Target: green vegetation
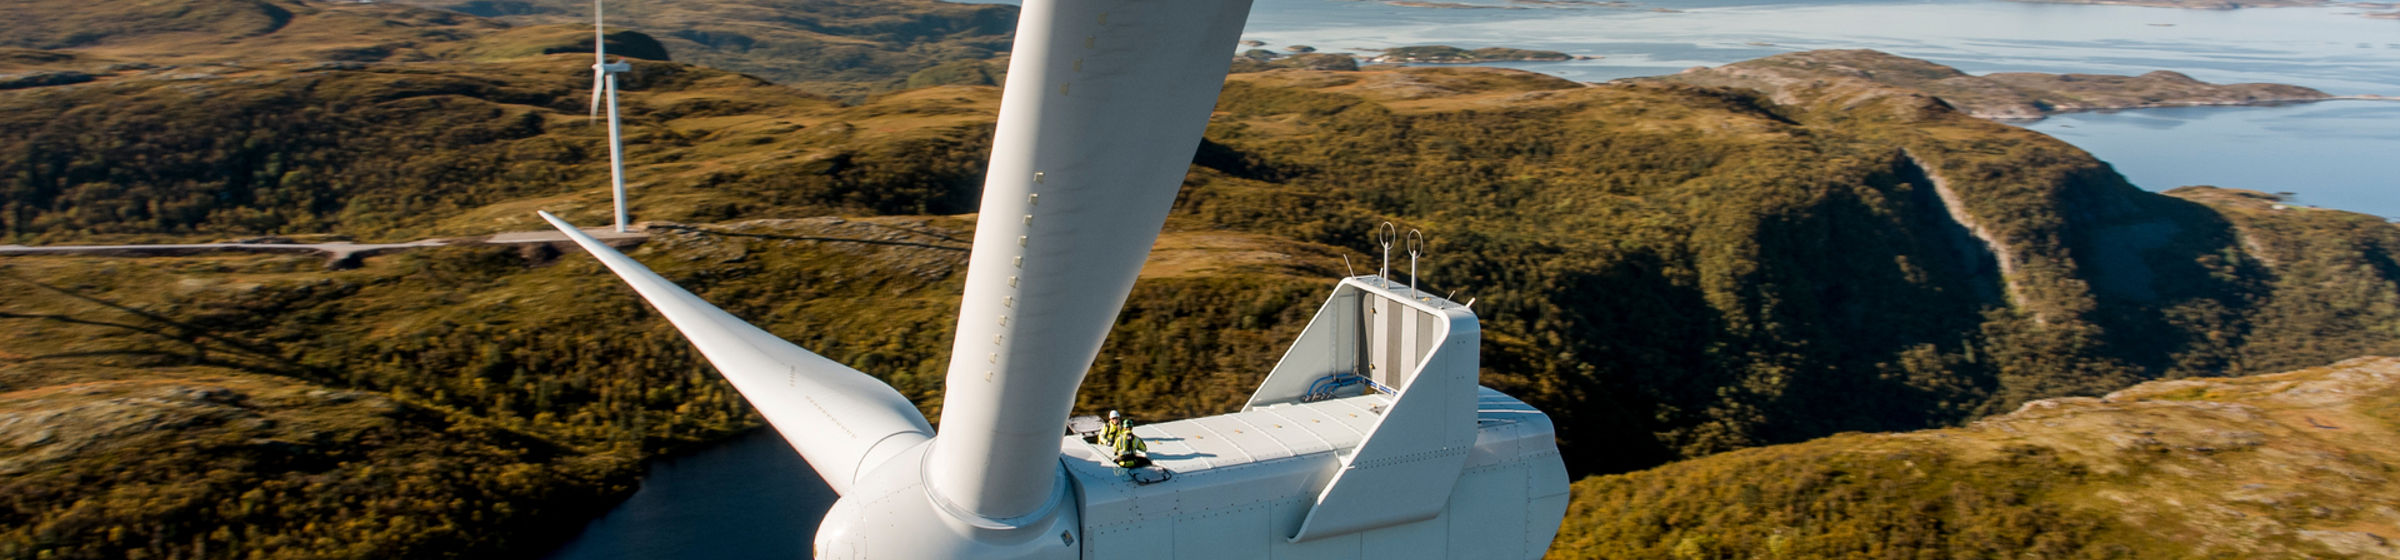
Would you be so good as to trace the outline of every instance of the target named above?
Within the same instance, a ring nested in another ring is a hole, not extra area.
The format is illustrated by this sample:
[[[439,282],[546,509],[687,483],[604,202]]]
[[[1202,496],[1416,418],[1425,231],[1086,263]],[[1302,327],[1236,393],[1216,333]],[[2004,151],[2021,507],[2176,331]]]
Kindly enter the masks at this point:
[[[16,259],[0,271],[0,321],[11,335],[0,346],[0,410],[0,493],[8,496],[0,514],[0,558],[334,557],[440,557],[481,550],[539,549],[581,525],[577,515],[629,491],[634,463],[630,454],[597,454],[409,397],[334,387],[339,384],[273,343],[270,333],[238,330],[244,322],[270,322],[246,314],[277,302],[342,296],[345,278],[325,279],[311,258],[227,257],[128,262],[110,259]]]
[[[690,351],[688,343],[587,257],[489,247],[457,247],[372,258],[360,269],[326,273],[308,257],[16,258],[1,267],[0,352],[0,419],[0,443],[0,490],[13,498],[1,510],[0,557],[96,558],[193,556],[350,557],[530,554],[565,538],[601,500],[625,491],[636,459],[760,426],[743,401]],[[663,231],[633,254],[697,293],[796,342],[884,379],[935,411],[970,223],[947,218],[767,220]],[[1120,407],[1147,419],[1189,416],[1237,406],[1313,308],[1303,304],[1326,286],[1324,270],[1301,276],[1255,252],[1315,251],[1271,240],[1208,238],[1161,250],[1158,270],[1137,291],[1090,382],[1144,399],[1087,392],[1087,408]]]
[[[403,2],[323,2],[316,0],[194,0],[187,2],[28,0],[11,5],[11,17],[0,23],[0,47],[73,52],[109,65],[166,66],[213,65],[268,65],[295,61],[412,62],[435,60],[494,61],[541,54],[591,51],[590,3],[570,0],[410,0]],[[809,92],[855,100],[906,86],[910,74],[951,61],[986,61],[1002,55],[1011,42],[1016,6],[953,3],[934,0],[811,0],[689,3],[639,3],[614,7],[609,11],[611,54],[664,61],[671,50],[679,59],[764,78]]]
[[[2186,557],[2167,555],[2136,555],[2121,525],[2103,514],[2059,504],[2093,476],[2045,447],[2020,447],[2007,450],[2001,458],[1979,461],[1957,459],[1940,446],[1884,443],[1871,436],[1842,436],[1807,444],[1744,450],[1640,473],[1589,478],[1576,484],[1569,516],[1551,558],[1671,558],[1675,559],[1758,558],[1819,559],[1860,558],[2083,558]]]
[[[657,36],[681,60],[760,77],[811,92],[856,100],[881,91],[924,85],[910,80],[911,74],[954,61],[985,61],[1004,54],[1011,44],[1017,6],[955,3],[932,0],[744,0],[738,1],[633,3],[609,6],[609,22]],[[590,25],[590,3],[578,0],[406,0],[402,3],[487,17],[511,24]]]
[[[905,85],[905,89],[917,89],[927,87],[950,85],[965,86],[999,86],[1006,69],[987,62],[972,60],[954,60],[923,69],[909,75]]]
[[[537,206],[573,212],[607,204],[606,199],[568,196],[606,180],[604,130],[583,117],[586,58],[562,54],[503,64],[458,63],[323,69],[308,65],[231,69],[197,78],[149,70],[75,88],[33,88],[0,99],[0,167],[0,242],[328,233],[380,240],[537,228],[529,213]],[[625,85],[628,144],[645,219],[713,220],[736,216],[800,216],[833,213],[950,213],[971,209],[993,92],[919,91],[855,109],[726,73],[667,63],[639,62]]]
[[[1178,211],[1217,228],[1312,241],[1372,253],[1360,231],[1385,218],[1424,229],[1437,241],[1429,277],[1485,301],[1487,382],[1541,405],[1560,422],[1561,442],[1578,472],[1611,472],[1764,443],[1794,441],[1845,431],[1887,431],[1960,422],[2042,397],[2098,394],[2149,378],[2269,371],[2394,350],[2400,317],[2380,303],[2394,276],[2366,264],[2395,255],[2382,238],[2396,231],[2366,216],[2320,211],[2286,215],[2315,229],[2285,233],[2228,219],[2213,207],[2140,191],[2073,147],[2029,132],[1962,116],[1917,93],[1828,89],[1778,105],[1739,91],[1657,85],[1590,87],[1519,72],[1461,68],[1374,72],[1243,74],[1231,82]],[[2339,238],[2341,264],[2310,265],[2253,253],[2240,239]],[[2347,315],[2360,326],[2345,337],[2316,337],[2301,327]]]
[[[2151,382],[2100,398],[2046,400],[1965,428],[1902,434],[1842,435],[1804,443],[1743,450],[1633,473],[1593,477],[1575,483],[1572,509],[1550,558],[2300,558],[2389,556],[2388,536],[2400,530],[2390,513],[2400,498],[2390,480],[2400,428],[2388,421],[2400,391],[2400,360],[2374,357],[2323,368],[2255,377]]]
[[[2284,370],[2400,348],[2400,229],[2362,215],[2275,206],[2241,190],[2138,191],[2088,154],[2038,134],[1970,118],[1925,93],[1832,81],[1768,93],[1681,84],[1585,84],[1490,68],[1278,69],[1232,76],[1159,246],[1078,402],[1161,420],[1235,408],[1314,309],[1345,254],[1366,265],[1372,225],[1389,220],[1430,234],[1423,284],[1475,300],[1485,326],[1485,381],[1550,411],[1575,473],[1622,473],[1715,453],[1843,433],[1959,425],[2039,398],[2101,394],[2147,379]],[[612,496],[637,458],[757,426],[755,417],[670,328],[580,253],[467,245],[372,258],[358,269],[324,273],[314,260],[276,257],[12,258],[0,264],[0,408],[59,411],[160,388],[85,384],[139,378],[198,391],[160,397],[203,418],[160,437],[229,442],[110,475],[111,460],[183,439],[124,439],[121,448],[6,433],[0,465],[41,464],[0,479],[13,491],[0,557],[307,555],[295,543],[332,539],[423,556],[525,554],[563,533],[530,512]],[[112,33],[69,48],[0,50],[0,73],[82,71],[90,81],[0,91],[0,243],[52,243],[305,235],[394,240],[540,229],[535,208],[596,224],[608,207],[600,130],[584,116],[588,75],[569,25],[509,27],[461,14],[376,5],[269,3],[301,18],[239,40],[262,49],[342,31],[384,52],[275,61],[195,61],[139,50],[208,35]],[[625,100],[636,218],[663,222],[633,256],[724,307],[935,406],[998,90],[992,65],[896,40],[868,43],[924,56],[873,79],[938,85],[837,101],[733,73],[666,61],[636,60]],[[1884,549],[1957,556],[2145,552],[2152,525],[2044,503],[2120,475],[2079,455],[2033,449],[1950,456],[1891,443],[1886,451],[1926,455],[1927,487],[1883,455],[1795,454],[1836,470],[1801,470],[1771,449],[1722,456],[1746,467],[1669,466],[1723,473],[1814,472],[1822,485],[1759,484],[1756,498],[1817,509],[1704,513],[1700,504],[1657,503],[1642,527],[1575,525],[1564,541],[1597,555],[1749,555],[1777,534],[1693,529],[1692,518],[1793,527],[1787,549],[1835,556]],[[286,515],[149,504],[146,492],[216,503],[296,477],[340,489]],[[1595,490],[1725,503],[1708,487],[1636,475],[1583,483],[1577,512],[1608,512]],[[406,34],[353,25],[375,10],[443,20]],[[495,3],[460,8],[565,19],[568,8]],[[439,485],[376,486],[403,463]],[[303,398],[318,390],[360,397],[325,404]],[[930,37],[903,16],[888,33]],[[1865,533],[1912,539],[1859,548]],[[257,460],[259,445],[294,458]],[[641,34],[611,40],[641,52]],[[1825,495],[1855,482],[1877,490]]]
[[[466,551],[540,548],[581,524],[580,515],[630,489],[633,463],[620,456],[582,456],[539,439],[443,415],[372,393],[334,390],[296,380],[133,357],[116,366],[41,359],[0,369],[13,390],[0,399],[0,416],[14,421],[0,431],[0,497],[0,558],[335,557],[438,557]]]

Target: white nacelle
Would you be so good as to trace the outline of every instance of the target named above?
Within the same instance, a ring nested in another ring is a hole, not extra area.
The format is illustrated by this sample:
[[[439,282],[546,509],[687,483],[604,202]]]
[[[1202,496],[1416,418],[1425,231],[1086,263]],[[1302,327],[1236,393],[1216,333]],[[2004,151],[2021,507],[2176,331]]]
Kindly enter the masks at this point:
[[[1106,452],[1075,439],[1064,440],[1066,463],[1081,499],[1086,558],[1273,559],[1373,558],[1377,559],[1538,558],[1545,553],[1566,510],[1568,479],[1547,415],[1498,391],[1476,386],[1479,332],[1474,314],[1451,301],[1418,294],[1371,276],[1345,279],[1240,413],[1135,427],[1148,443],[1150,457],[1174,478],[1147,486],[1132,481],[1107,461]],[[1348,376],[1373,382],[1327,388]]]

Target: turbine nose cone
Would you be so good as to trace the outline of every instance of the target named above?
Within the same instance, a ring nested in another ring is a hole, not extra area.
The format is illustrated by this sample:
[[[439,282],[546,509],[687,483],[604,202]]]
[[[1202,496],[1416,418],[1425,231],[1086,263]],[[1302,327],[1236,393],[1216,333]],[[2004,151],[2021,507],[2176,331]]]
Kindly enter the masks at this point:
[[[952,511],[937,504],[925,485],[924,456],[934,441],[929,440],[900,453],[864,477],[828,510],[811,546],[818,559],[936,560],[1065,560],[1081,558],[1084,535],[1080,520],[1080,505],[1062,480],[1060,502],[1049,514],[1011,526],[999,526],[987,520],[964,520]]]

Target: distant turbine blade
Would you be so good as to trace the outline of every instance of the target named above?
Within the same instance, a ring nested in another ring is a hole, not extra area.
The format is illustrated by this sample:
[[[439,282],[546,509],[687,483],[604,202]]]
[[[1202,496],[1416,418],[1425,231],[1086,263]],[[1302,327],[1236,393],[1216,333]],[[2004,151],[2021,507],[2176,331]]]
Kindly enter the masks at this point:
[[[712,305],[551,214],[541,211],[539,215],[607,266],[662,314],[666,316],[838,493],[847,493],[860,473],[929,438],[934,431],[914,405],[893,388],[865,374],[791,344]]]
[[[603,101],[606,73],[604,66],[594,66],[594,77],[589,110],[590,118],[596,120],[599,116]]]
[[[596,65],[605,64],[605,38],[603,13],[601,0],[594,0],[595,42],[595,57]]]
[[[1077,390],[1122,306],[1162,226],[1199,143],[1251,4],[1250,0],[1027,0],[1019,18],[946,383],[941,436],[927,460],[927,479],[937,496],[959,509],[994,520],[1039,515],[1058,489],[1059,441]]]
[[[595,40],[594,49],[595,54],[594,75],[589,110],[590,118],[597,120],[602,103],[603,81],[606,74],[605,36],[602,0],[593,0]]]

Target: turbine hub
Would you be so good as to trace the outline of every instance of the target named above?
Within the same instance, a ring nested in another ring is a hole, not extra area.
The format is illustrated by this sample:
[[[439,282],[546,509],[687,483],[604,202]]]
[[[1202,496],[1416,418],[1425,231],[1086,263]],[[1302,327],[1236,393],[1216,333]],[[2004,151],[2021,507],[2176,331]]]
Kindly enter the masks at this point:
[[[940,499],[924,481],[924,457],[938,437],[917,445],[874,467],[831,507],[817,531],[813,544],[814,558],[830,560],[883,559],[925,559],[1065,560],[1080,558],[1084,537],[1075,500],[1062,468],[1053,507],[1046,514],[1005,524],[979,518],[969,519],[940,504]]]

